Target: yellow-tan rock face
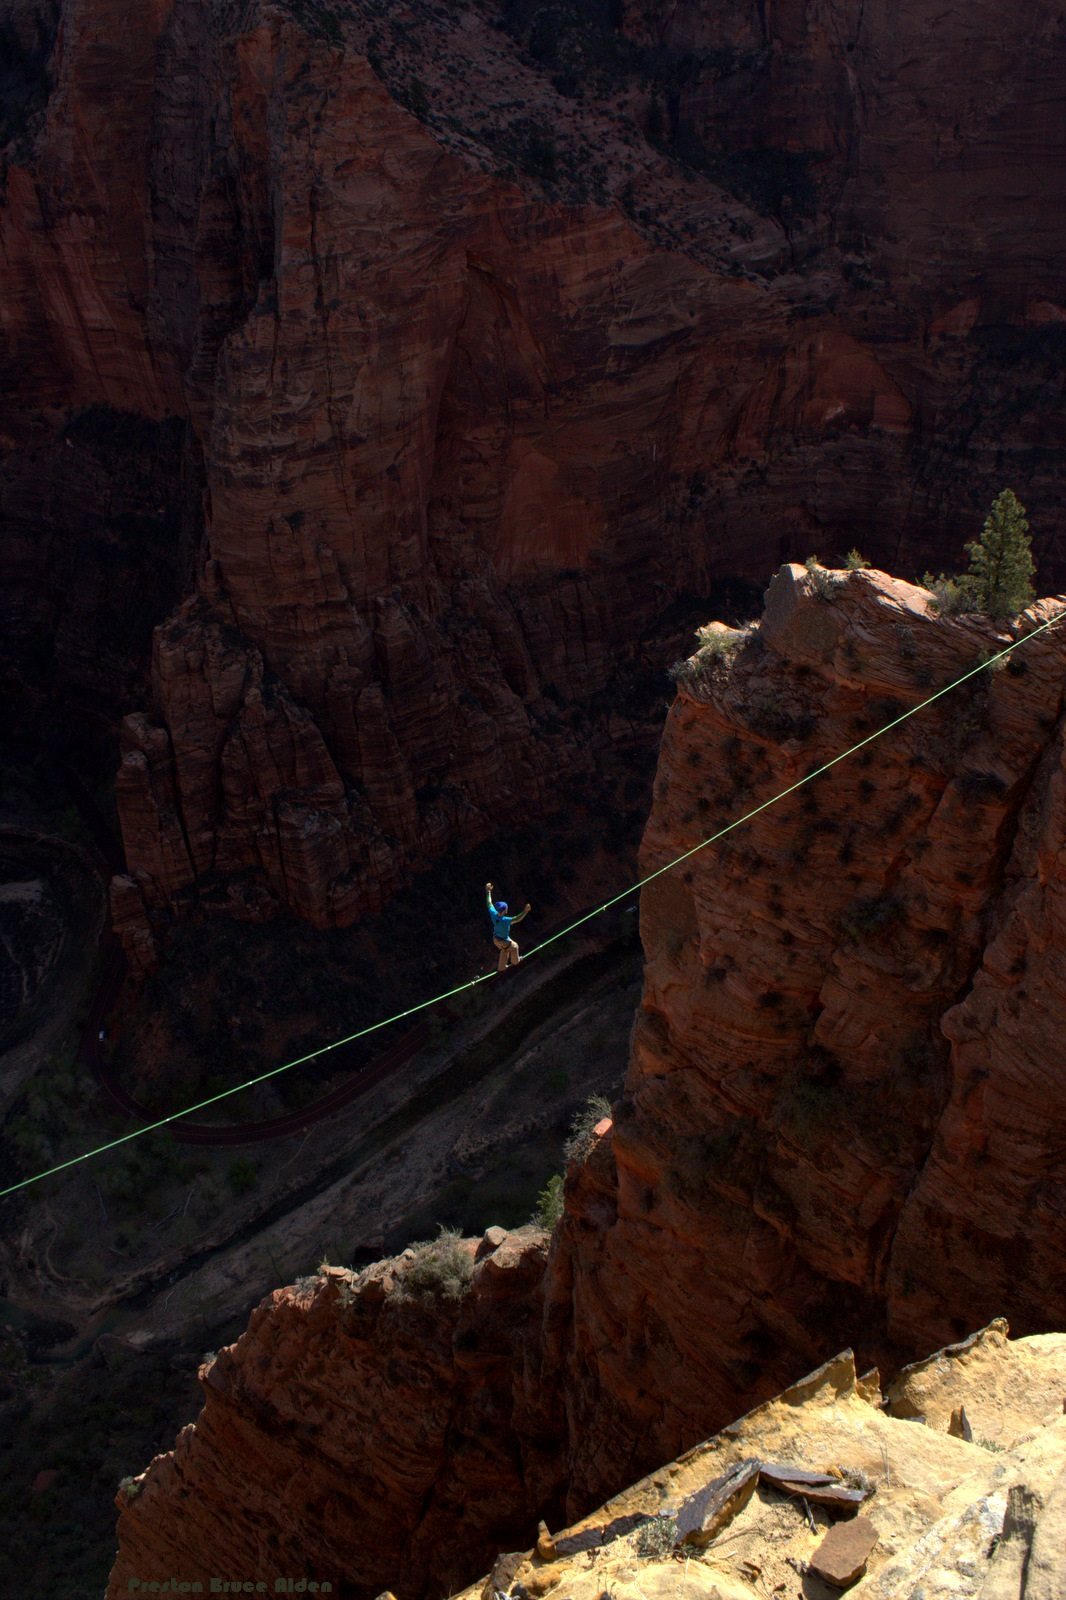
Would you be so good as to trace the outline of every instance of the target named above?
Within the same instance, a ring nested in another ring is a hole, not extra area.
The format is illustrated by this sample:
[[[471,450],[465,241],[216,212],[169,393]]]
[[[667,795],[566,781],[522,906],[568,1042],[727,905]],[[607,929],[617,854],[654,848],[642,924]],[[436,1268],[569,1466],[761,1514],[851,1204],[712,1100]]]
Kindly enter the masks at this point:
[[[1055,1334],[1010,1341],[1002,1322],[908,1370],[882,1398],[875,1373],[859,1381],[850,1351],[554,1536],[546,1558],[532,1551],[511,1561],[510,1593],[596,1600],[606,1592],[626,1600],[669,1600],[680,1592],[713,1600],[827,1600],[841,1588],[822,1584],[827,1537],[871,1551],[846,1589],[857,1600],[1007,1600],[1052,1600],[1066,1589],[1066,1421],[1061,1406],[1066,1383],[1066,1336]],[[709,1544],[682,1541],[689,1510],[732,1470],[751,1462],[772,1465],[749,1498],[734,1507]],[[816,1475],[862,1496],[861,1513],[821,1506],[817,1494],[783,1493],[774,1484],[785,1467]],[[983,1430],[970,1441],[948,1436],[948,1408],[962,1396]],[[929,1408],[922,1421],[907,1405],[917,1393]],[[459,1600],[479,1600],[486,1587],[481,1582],[465,1590]]]

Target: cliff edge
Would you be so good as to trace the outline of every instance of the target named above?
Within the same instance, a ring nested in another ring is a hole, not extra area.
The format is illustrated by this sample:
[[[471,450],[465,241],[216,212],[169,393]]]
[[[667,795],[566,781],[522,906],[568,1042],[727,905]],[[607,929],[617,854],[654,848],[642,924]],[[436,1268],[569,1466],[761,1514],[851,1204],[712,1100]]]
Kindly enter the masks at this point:
[[[858,1378],[850,1350],[562,1532],[542,1536],[530,1552],[501,1555],[486,1582],[467,1588],[458,1600],[481,1600],[502,1589],[519,1600],[558,1592],[577,1600],[665,1600],[679,1593],[710,1600],[826,1600],[846,1590],[856,1600],[1050,1600],[1066,1591],[1066,1336],[1055,1334],[1008,1341],[1006,1323],[1000,1322],[904,1371],[883,1396],[876,1371]]]
[[[668,1457],[735,1410],[735,1396],[780,1389],[796,1361],[817,1362],[843,1323],[862,1360],[891,1367],[1002,1312],[1024,1333],[1066,1320],[1062,1157],[1066,1099],[1055,1064],[1063,998],[1063,634],[1052,629],[646,887],[640,905],[646,969],[623,1098],[615,1110],[611,1215],[591,1251],[570,1228],[577,1306],[571,1386],[596,1410],[596,1394],[645,1394],[632,1432],[634,1464]],[[665,731],[641,863],[646,875],[862,740],[1063,608],[1063,601],[1042,601],[1002,631],[980,616],[937,616],[928,592],[874,571],[834,573],[786,565],[771,582],[760,626],[708,642],[683,670]],[[580,1427],[590,1494],[604,1483],[594,1428]],[[673,1374],[665,1407],[655,1376]],[[655,1311],[656,1338],[647,1335],[645,1309]]]

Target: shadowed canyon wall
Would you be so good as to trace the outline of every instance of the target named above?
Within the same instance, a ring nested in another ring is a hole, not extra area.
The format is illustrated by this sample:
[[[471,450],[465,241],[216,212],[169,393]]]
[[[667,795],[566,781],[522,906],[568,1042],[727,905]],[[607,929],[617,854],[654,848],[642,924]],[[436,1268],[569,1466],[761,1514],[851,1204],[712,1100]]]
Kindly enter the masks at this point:
[[[1031,509],[1045,585],[1057,581],[1062,517],[1062,293],[1063,19],[1046,0],[1009,19],[989,0],[948,17],[876,4],[624,5],[254,3],[250,0],[2,0],[8,54],[0,231],[4,266],[0,491],[4,684],[24,715],[57,702],[125,721],[117,792],[130,873],[116,884],[115,910],[135,959],[151,960],[151,928],[200,898],[247,918],[286,908],[326,926],[379,906],[414,863],[552,805],[561,779],[591,773],[610,744],[605,695],[672,602],[725,574],[758,578],[781,557],[852,545],[903,569],[955,562],[993,494],[1009,479]]]
[[[120,1550],[109,1593],[124,1593],[127,1578],[218,1571],[308,1571],[353,1597],[447,1591],[486,1567],[497,1550],[531,1542],[537,1518],[574,1517],[705,1436],[843,1343],[889,1368],[997,1313],[1021,1334],[1062,1325],[1065,1311],[1066,1108],[1053,1044],[1064,1021],[1064,637],[1055,628],[644,889],[640,908],[646,975],[622,1097],[567,1173],[565,1217],[556,1232],[488,1230],[483,1241],[420,1247],[357,1274],[336,1267],[273,1295],[254,1311],[247,1333],[205,1369],[203,1417],[118,1500]],[[684,668],[665,732],[641,866],[646,874],[910,708],[1006,643],[1064,612],[1063,601],[1042,601],[1003,633],[985,619],[936,617],[927,592],[876,572],[817,573],[786,565],[770,585],[763,622],[706,648]]]

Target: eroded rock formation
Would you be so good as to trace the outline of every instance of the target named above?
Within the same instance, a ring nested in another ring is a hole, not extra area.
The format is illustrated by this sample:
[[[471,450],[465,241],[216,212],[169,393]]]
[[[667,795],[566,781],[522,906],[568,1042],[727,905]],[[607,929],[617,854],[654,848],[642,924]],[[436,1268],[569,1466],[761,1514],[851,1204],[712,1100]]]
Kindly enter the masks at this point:
[[[535,1229],[461,1245],[430,1320],[418,1305],[412,1255],[355,1276],[328,1272],[312,1292],[279,1291],[206,1375],[206,1414],[122,1506],[114,1595],[127,1574],[164,1573],[179,1549],[204,1561],[219,1548],[270,1569],[303,1548],[336,1562],[359,1597],[390,1582],[403,1596],[459,1580],[545,1517],[574,1517],[707,1435],[848,1337],[862,1363],[894,1368],[976,1317],[1004,1311],[1022,1333],[1066,1324],[1062,1210],[1066,1100],[1057,1077],[1055,1040],[1065,1021],[1057,964],[1063,944],[1063,640],[1053,628],[648,885],[641,896],[646,976],[622,1098],[568,1175],[566,1214],[548,1249]],[[874,571],[825,572],[786,565],[771,584],[761,625],[713,631],[683,672],[666,730],[641,864],[647,875],[872,734],[1005,645],[1066,612],[1064,602],[1044,600],[1002,631],[985,618],[936,616],[929,593]],[[296,1471],[308,1494],[296,1519],[273,1514]],[[240,1482],[243,1513],[221,1504],[224,1484]],[[454,1303],[448,1285],[470,1273],[472,1286]]]
[[[255,1311],[246,1336],[200,1369],[206,1407],[195,1425],[184,1429],[174,1450],[124,1493],[123,1548],[111,1582],[115,1594],[126,1589],[126,1577],[163,1571],[207,1585],[223,1557],[227,1572],[345,1579],[335,1594],[373,1594],[389,1583],[411,1593],[454,1589],[468,1572],[464,1551],[490,1549],[499,1537],[519,1541],[557,1485],[559,1421],[532,1365],[515,1383],[513,1366],[547,1254],[547,1240],[533,1229],[509,1235],[496,1228],[476,1253],[473,1240],[455,1246],[453,1260],[427,1263],[427,1247],[353,1275],[338,1267],[273,1295]],[[462,1298],[448,1294],[447,1271],[470,1281]],[[239,1458],[242,1482],[236,1519],[234,1471]]]
[[[1066,1110],[1054,1070],[1055,964],[1065,916],[1060,852],[1064,674],[1062,634],[1053,629],[649,885],[641,897],[646,982],[612,1143],[616,1175],[595,1253],[575,1245],[573,1389],[595,1414],[598,1392],[644,1396],[634,1407],[633,1460],[672,1456],[701,1429],[695,1414],[725,1416],[734,1395],[783,1381],[782,1359],[816,1359],[842,1316],[863,1360],[893,1361],[962,1330],[965,1318],[1005,1311],[1027,1332],[1064,1319],[1062,1132]],[[871,571],[834,575],[785,566],[771,585],[761,626],[695,658],[668,719],[641,863],[646,874],[819,767],[1064,607],[1043,601],[1002,635],[982,619],[936,617],[925,592]],[[590,1495],[605,1469],[593,1429],[579,1426]],[[705,1288],[664,1298],[660,1291],[664,1247],[677,1281]],[[664,1360],[675,1374],[666,1408],[650,1375]]]
[[[289,908],[325,926],[377,906],[412,864],[552,803],[562,779],[602,766],[605,691],[671,602],[723,573],[762,577],[774,560],[851,546],[903,568],[951,563],[1007,475],[1031,510],[1046,583],[1058,581],[1063,447],[1056,353],[1061,349],[1063,19],[1048,0],[1009,20],[993,0],[947,15],[880,4],[672,6],[415,3],[198,4],[198,0],[2,0],[13,71],[4,124],[4,453],[0,482],[5,583],[0,650],[17,705],[65,697],[112,720],[128,709],[119,791],[130,878],[118,887],[122,936],[138,965],[151,958],[151,926],[199,897],[242,916]],[[158,622],[149,686],[146,636]]]

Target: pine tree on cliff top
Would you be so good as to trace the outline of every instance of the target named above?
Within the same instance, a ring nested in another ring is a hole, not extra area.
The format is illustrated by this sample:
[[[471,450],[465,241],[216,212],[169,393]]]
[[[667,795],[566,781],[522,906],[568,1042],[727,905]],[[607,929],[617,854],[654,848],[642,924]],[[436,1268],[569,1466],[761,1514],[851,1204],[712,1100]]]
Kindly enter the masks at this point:
[[[970,559],[970,570],[967,576],[980,609],[995,618],[1012,617],[1033,602],[1035,594],[1031,581],[1035,571],[1025,509],[1010,489],[1004,489],[996,498],[985,522],[980,540],[972,541],[965,547]]]

